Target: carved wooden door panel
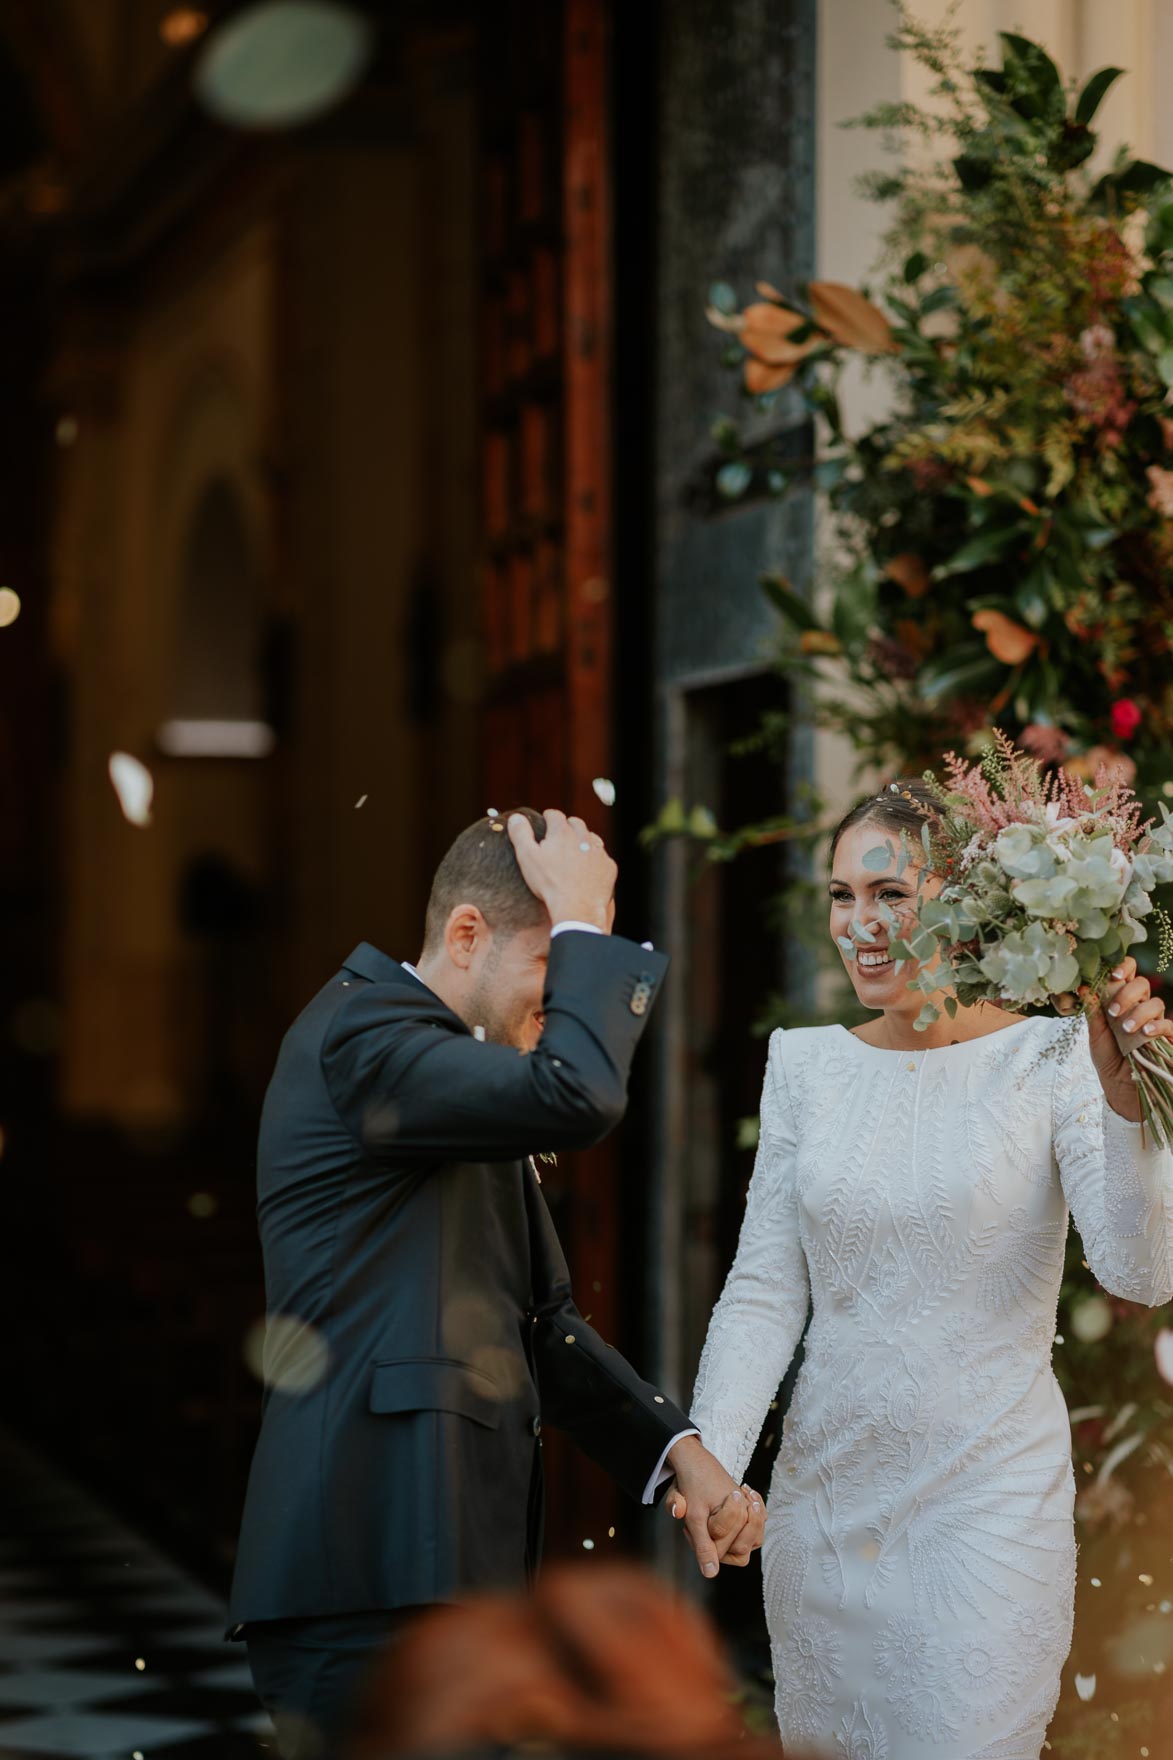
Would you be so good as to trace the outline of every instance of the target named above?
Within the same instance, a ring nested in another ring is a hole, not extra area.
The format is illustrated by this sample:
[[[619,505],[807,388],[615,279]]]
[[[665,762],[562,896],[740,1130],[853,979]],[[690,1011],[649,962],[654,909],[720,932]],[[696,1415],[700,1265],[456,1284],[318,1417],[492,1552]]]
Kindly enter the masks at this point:
[[[609,0],[507,0],[486,23],[482,49],[483,403],[483,618],[488,674],[483,721],[484,801],[502,811],[519,802],[577,812],[608,838],[609,814],[592,787],[611,770],[611,305],[607,74]],[[605,1336],[614,1340],[618,1254],[615,1155],[607,1147],[567,1157],[545,1175],[546,1188],[571,1264],[578,1304]],[[606,1554],[619,1519],[615,1488],[578,1455],[553,1438],[547,1444],[549,1552]]]

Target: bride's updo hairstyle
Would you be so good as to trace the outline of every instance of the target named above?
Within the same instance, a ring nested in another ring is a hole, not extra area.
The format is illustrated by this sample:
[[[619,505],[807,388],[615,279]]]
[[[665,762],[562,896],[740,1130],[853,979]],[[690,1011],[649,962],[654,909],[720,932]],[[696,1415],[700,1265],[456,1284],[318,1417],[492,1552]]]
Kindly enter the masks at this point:
[[[905,833],[914,849],[921,848],[923,824],[938,819],[940,810],[935,796],[923,779],[917,777],[898,780],[888,784],[878,793],[865,797],[846,814],[832,833],[829,860],[833,864],[839,842],[847,831],[862,823],[874,824],[898,838],[901,832]]]

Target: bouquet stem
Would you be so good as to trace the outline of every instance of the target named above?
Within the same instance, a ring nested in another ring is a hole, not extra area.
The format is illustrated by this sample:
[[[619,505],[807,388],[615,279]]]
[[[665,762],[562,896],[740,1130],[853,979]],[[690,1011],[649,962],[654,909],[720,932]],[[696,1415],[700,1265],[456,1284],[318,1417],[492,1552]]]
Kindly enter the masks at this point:
[[[1173,1141],[1173,1048],[1167,1040],[1157,1039],[1132,1053],[1130,1058],[1142,1112],[1142,1129],[1147,1125],[1158,1147],[1167,1149]]]

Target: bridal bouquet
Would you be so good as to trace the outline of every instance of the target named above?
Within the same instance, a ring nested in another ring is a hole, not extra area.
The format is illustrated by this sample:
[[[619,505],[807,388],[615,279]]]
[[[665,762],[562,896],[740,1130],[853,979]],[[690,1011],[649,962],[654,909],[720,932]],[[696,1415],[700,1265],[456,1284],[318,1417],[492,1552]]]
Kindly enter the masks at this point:
[[[1128,785],[1102,769],[1094,787],[1063,770],[1045,778],[1038,764],[997,731],[994,745],[978,764],[947,754],[944,782],[927,772],[926,778],[940,806],[922,828],[924,851],[914,926],[891,948],[896,956],[921,962],[912,983],[927,999],[915,1024],[921,1031],[941,1015],[931,996],[942,989],[942,970],[925,964],[940,947],[952,982],[943,1007],[952,1016],[958,1007],[986,999],[1030,1014],[1050,1010],[1056,998],[1085,988],[1083,1010],[1095,1007],[1113,968],[1132,947],[1149,939],[1146,918],[1156,927],[1160,968],[1173,956],[1173,923],[1151,898],[1154,886],[1173,880],[1173,816],[1161,803],[1161,824],[1143,818],[1141,805]],[[1173,1049],[1164,1038],[1146,1042],[1130,1054],[1145,1121],[1160,1144],[1173,1142]],[[906,867],[911,854],[905,837],[899,856],[890,841],[872,854]],[[942,875],[944,885],[934,897],[923,892],[925,871]]]

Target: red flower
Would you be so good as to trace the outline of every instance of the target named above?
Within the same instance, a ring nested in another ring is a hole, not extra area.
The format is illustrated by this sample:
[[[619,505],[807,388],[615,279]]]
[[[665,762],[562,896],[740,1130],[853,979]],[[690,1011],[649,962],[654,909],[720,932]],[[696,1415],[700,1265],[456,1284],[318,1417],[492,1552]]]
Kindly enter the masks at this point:
[[[1111,727],[1116,738],[1124,740],[1130,739],[1136,732],[1143,718],[1140,708],[1133,699],[1121,698],[1112,704],[1110,714]]]

